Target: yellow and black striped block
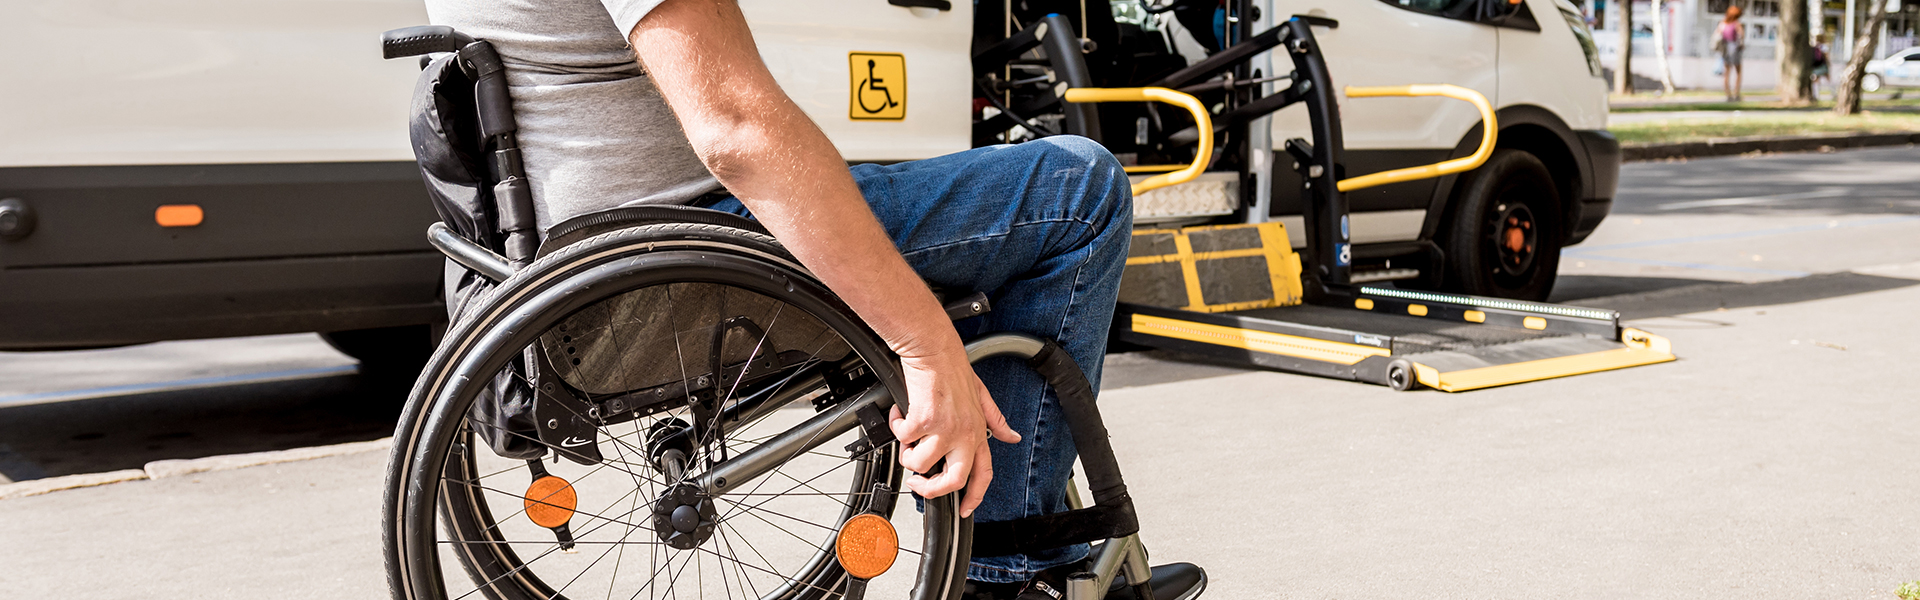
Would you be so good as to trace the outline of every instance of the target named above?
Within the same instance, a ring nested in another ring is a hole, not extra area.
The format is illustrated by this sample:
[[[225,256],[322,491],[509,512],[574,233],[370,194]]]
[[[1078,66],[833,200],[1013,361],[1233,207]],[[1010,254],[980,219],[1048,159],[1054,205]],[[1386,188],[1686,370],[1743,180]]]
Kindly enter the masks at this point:
[[[1192,227],[1175,229],[1135,229],[1121,286],[1120,301],[1130,303],[1203,312],[1222,312],[1299,305],[1302,299],[1300,257],[1292,251],[1285,228],[1278,222],[1269,223]]]

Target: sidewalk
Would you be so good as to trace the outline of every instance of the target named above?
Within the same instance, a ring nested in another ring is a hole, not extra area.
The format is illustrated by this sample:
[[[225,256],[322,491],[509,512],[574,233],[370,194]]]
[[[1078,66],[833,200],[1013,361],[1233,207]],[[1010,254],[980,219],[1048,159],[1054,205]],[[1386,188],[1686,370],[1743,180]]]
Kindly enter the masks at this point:
[[[1686,298],[1646,295],[1641,315],[1674,314],[1631,323],[1674,339],[1681,362],[1452,395],[1429,391],[1408,393],[1320,378],[1172,363],[1135,355],[1116,356],[1113,371],[1143,374],[1102,392],[1102,404],[1155,561],[1196,561],[1212,574],[1206,598],[1242,600],[1301,597],[1668,598],[1782,597],[1890,598],[1895,585],[1920,577],[1912,499],[1920,496],[1920,440],[1910,427],[1920,416],[1904,377],[1920,322],[1901,308],[1920,303],[1917,268],[1877,272],[1898,284],[1880,291],[1778,305],[1678,315],[1655,305],[1695,306]],[[386,452],[367,453],[0,500],[0,586],[21,597],[81,595],[100,598],[366,598],[386,595],[378,525]]]

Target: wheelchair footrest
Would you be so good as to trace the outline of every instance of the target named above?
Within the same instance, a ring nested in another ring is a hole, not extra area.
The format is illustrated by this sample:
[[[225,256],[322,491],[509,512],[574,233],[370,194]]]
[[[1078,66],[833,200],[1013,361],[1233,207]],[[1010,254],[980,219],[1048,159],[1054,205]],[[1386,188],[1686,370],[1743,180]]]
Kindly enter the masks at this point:
[[[974,524],[972,555],[976,557],[995,556],[1035,552],[1069,545],[1123,537],[1138,532],[1139,526],[1130,498],[1122,495],[1117,502],[1058,513],[1015,520]]]

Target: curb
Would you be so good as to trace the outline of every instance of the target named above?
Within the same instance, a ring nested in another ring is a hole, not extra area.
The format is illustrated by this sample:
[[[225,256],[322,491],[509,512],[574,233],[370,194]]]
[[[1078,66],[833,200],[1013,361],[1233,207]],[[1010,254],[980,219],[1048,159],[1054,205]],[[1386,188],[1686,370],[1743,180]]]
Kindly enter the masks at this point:
[[[385,450],[391,447],[392,437],[377,440],[273,451],[218,456],[195,459],[164,460],[149,462],[141,469],[130,469],[101,473],[69,475],[0,485],[0,500],[5,500],[45,494],[58,491],[111,484],[129,481],[167,478],[206,472],[228,470]]]
[[[1893,133],[1887,134],[1834,135],[1813,136],[1722,138],[1699,141],[1663,144],[1638,144],[1624,145],[1621,150],[1623,162],[1630,162],[1740,155],[1757,152],[1763,153],[1825,151],[1837,149],[1894,146],[1920,144],[1920,133]]]

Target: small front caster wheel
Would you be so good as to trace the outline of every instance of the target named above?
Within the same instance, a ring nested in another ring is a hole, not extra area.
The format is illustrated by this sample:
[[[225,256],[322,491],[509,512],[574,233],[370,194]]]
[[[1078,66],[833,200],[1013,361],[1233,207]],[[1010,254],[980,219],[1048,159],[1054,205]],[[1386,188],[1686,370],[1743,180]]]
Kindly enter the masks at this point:
[[[1396,359],[1387,365],[1387,386],[1396,391],[1409,391],[1419,387],[1412,362],[1404,359]]]

